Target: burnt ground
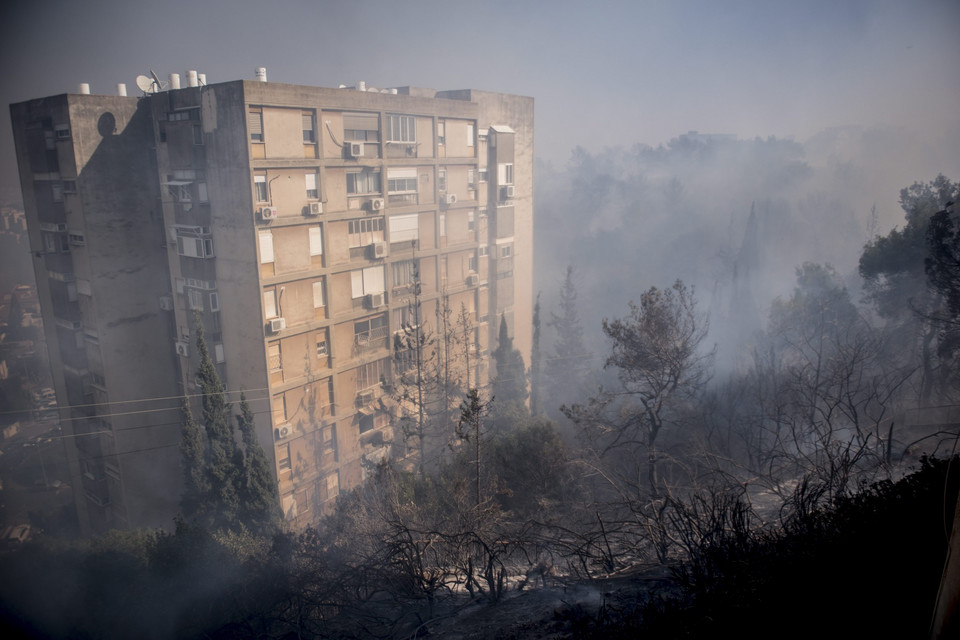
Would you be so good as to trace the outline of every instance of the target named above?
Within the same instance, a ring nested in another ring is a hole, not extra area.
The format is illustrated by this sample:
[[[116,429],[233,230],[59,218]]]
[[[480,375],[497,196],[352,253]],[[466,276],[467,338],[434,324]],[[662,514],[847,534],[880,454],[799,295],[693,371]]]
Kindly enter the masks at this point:
[[[667,568],[658,566],[634,571],[618,576],[593,580],[566,579],[561,577],[548,578],[547,585],[518,591],[514,586],[499,602],[491,604],[485,601],[466,605],[426,624],[420,635],[448,640],[543,640],[575,637],[589,631],[595,621],[633,607],[639,601],[650,595],[663,594],[674,591],[675,587]]]

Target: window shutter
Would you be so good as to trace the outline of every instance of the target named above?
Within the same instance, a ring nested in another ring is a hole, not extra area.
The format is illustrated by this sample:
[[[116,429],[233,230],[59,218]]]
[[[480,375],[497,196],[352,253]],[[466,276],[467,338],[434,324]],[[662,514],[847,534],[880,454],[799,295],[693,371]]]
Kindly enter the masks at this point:
[[[303,130],[308,131],[306,130],[313,131],[313,119],[312,114],[304,113],[302,116],[302,126]]]
[[[418,240],[419,217],[418,213],[409,215],[392,216],[389,218],[390,232],[390,243]]]
[[[323,284],[322,281],[317,281],[313,283],[313,302],[314,308],[320,308],[324,306]]]
[[[261,264],[266,264],[274,262],[274,250],[272,236],[272,232],[268,231],[262,231],[259,233],[260,245]]]
[[[309,246],[310,256],[315,256],[322,255],[323,251],[322,242],[322,234],[321,227],[317,226],[315,227],[310,227],[309,232]]]
[[[263,130],[262,112],[258,111],[251,111],[248,115],[248,129],[251,136],[262,136]]]
[[[378,116],[374,114],[343,113],[343,127],[347,130],[357,130],[378,131]]]

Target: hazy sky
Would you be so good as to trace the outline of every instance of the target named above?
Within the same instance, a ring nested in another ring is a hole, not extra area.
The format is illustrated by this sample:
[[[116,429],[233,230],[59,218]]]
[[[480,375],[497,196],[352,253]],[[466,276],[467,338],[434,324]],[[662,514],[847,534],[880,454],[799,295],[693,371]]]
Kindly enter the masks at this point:
[[[626,1],[622,2],[410,0],[406,1],[166,0],[159,2],[18,0],[4,3],[0,20],[1,99],[4,104],[77,90],[78,82],[90,82],[94,93],[114,93],[117,82],[127,82],[129,95],[136,95],[135,77],[153,68],[161,77],[194,68],[207,74],[208,83],[254,77],[254,67],[266,66],[269,81],[335,86],[364,80],[371,86],[413,85],[448,89],[469,87],[536,97],[536,153],[542,159],[563,163],[577,144],[594,151],[605,146],[641,142],[655,146],[689,130],[753,136],[793,136],[802,141],[826,126],[892,124],[957,136],[960,131],[960,4],[959,0],[865,1]],[[18,185],[7,109],[0,124],[0,196],[7,201]]]

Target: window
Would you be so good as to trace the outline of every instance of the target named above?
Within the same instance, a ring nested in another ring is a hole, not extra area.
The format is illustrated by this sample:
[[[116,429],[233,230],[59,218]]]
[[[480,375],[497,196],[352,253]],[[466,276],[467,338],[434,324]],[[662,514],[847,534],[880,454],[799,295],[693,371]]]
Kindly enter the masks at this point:
[[[259,231],[260,259],[261,264],[273,263],[275,259],[274,254],[272,231]]]
[[[488,171],[486,170],[479,170],[479,181],[482,182],[487,182],[488,180]]]
[[[468,260],[468,271],[476,273],[478,270],[478,258],[475,256],[470,256]]]
[[[323,254],[322,230],[320,226],[314,226],[309,228],[309,252],[310,256],[319,256]]]
[[[187,289],[188,305],[189,309],[193,310],[204,311],[203,292],[193,289]]]
[[[386,115],[386,128],[385,139],[389,142],[416,142],[416,132],[415,119],[413,116],[399,115]]]
[[[306,198],[310,199],[318,199],[317,174],[315,173],[305,173]]]
[[[339,493],[339,471],[334,471],[325,477],[325,481],[327,493],[327,498],[330,499],[336,497]]]
[[[384,220],[381,216],[374,218],[366,218],[356,219],[348,221],[348,244],[350,248],[360,247],[369,245],[375,242],[380,242],[384,241]]]
[[[263,300],[264,314],[266,319],[269,319],[278,317],[276,299],[276,291],[272,289],[263,292]]]
[[[348,172],[346,176],[347,180],[347,191],[348,195],[379,194],[381,190],[380,172],[369,168],[365,168],[360,171],[356,171]]]
[[[286,444],[287,445],[281,445],[277,450],[278,468],[281,470],[291,470],[290,445]]]
[[[214,346],[214,356],[215,362],[219,364],[224,362],[225,360],[224,348],[222,343],[216,343]]]
[[[320,357],[325,357],[329,355],[328,345],[325,337],[318,337],[316,342],[317,356]]]
[[[54,202],[61,202],[63,199],[63,187],[61,182],[51,182],[52,198]]]
[[[220,309],[219,304],[219,297],[217,292],[211,292],[209,295],[210,306],[210,310],[217,313]]]
[[[168,113],[168,121],[173,122],[178,121],[199,120],[199,108],[189,108],[180,110],[174,111]]]
[[[437,140],[439,145],[445,145],[445,121],[440,119],[437,123]]]
[[[384,292],[384,266],[379,265],[359,270],[351,271],[352,299],[360,298],[368,294]]]
[[[355,340],[356,345],[363,345],[386,338],[388,331],[387,319],[386,315],[381,315],[360,321],[354,322]]]
[[[255,197],[257,202],[268,202],[268,196],[266,179],[266,175],[255,175],[254,179]]]
[[[467,146],[474,146],[475,134],[475,126],[472,122],[467,124],[466,142]]]
[[[442,213],[439,216],[439,233],[440,237],[446,237],[446,214]]]
[[[314,308],[321,308],[325,306],[323,282],[321,279],[313,283],[313,304]]]
[[[446,169],[438,169],[438,191],[446,191],[447,188],[446,183]]]
[[[313,120],[313,116],[312,112],[303,112],[301,115],[302,120],[303,138],[303,142],[306,143],[311,144],[316,142]]]
[[[502,163],[498,165],[498,184],[503,185],[513,184],[514,178],[513,163]]]
[[[344,139],[350,141],[377,141],[379,138],[379,126],[377,114],[359,113],[343,113]]]
[[[416,262],[413,260],[406,260],[402,261],[391,263],[392,280],[393,287],[400,287],[412,284],[414,281],[416,270]]]
[[[468,187],[472,188],[476,188],[476,176],[475,169],[471,167],[467,171],[467,179]]]
[[[70,232],[68,235],[68,238],[71,245],[77,246],[81,246],[85,245],[85,239],[83,234],[74,232]]]
[[[262,110],[258,109],[251,109],[248,115],[248,127],[250,134],[250,141],[256,143],[264,142],[263,125],[263,117]]]
[[[282,371],[282,364],[280,346],[280,342],[276,342],[269,345],[267,350],[268,360],[268,368],[271,373]]]
[[[62,189],[63,193],[76,193],[77,189],[75,180],[63,180],[62,183]]]
[[[512,245],[501,245],[499,254],[501,258],[505,258],[511,256],[512,252]]]
[[[192,125],[193,143],[195,145],[203,145],[204,143],[202,128],[200,125]]]
[[[357,390],[363,390],[376,386],[387,381],[390,372],[389,359],[385,359],[369,363],[357,369]]]
[[[489,254],[489,246],[484,245],[486,246],[481,246],[479,249],[479,256],[482,257],[487,257]]]
[[[183,236],[177,236],[178,253],[182,256],[200,258],[209,258],[214,256],[212,239],[210,238]]]
[[[468,211],[468,231],[473,232],[475,229],[475,211]]]
[[[402,169],[387,169],[387,192],[392,194],[395,193],[417,193],[417,171],[416,167],[409,167]]]
[[[209,201],[208,195],[207,182],[200,182],[197,184],[198,190],[198,200],[203,203],[205,203]]]
[[[390,229],[389,227],[390,243],[407,242],[414,242],[418,240],[419,234],[419,214],[410,214],[408,215],[398,215],[390,216],[389,221]]]
[[[71,133],[69,125],[57,125],[55,128],[55,137],[59,140],[63,140],[70,139]]]

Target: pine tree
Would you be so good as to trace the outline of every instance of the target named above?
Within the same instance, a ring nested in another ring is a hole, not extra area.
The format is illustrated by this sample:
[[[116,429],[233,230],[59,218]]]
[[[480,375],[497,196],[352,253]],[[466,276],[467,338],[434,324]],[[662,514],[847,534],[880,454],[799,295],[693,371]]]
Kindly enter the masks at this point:
[[[240,492],[241,500],[241,520],[246,527],[255,533],[264,534],[271,533],[276,527],[280,517],[280,511],[277,499],[277,486],[265,453],[256,436],[254,416],[246,399],[245,394],[241,393],[240,402],[240,412],[236,417],[238,429],[241,435],[244,447],[242,483]]]

